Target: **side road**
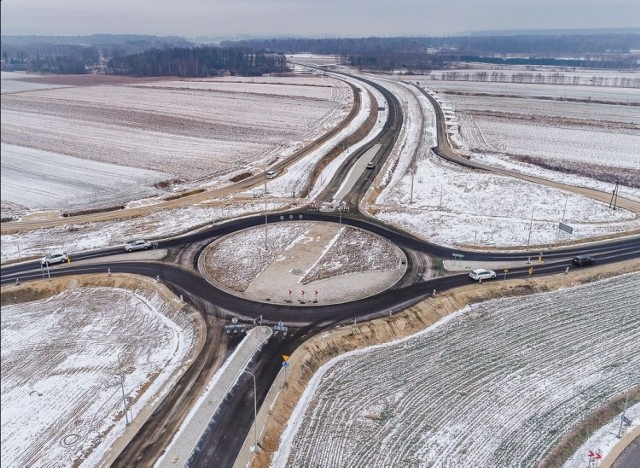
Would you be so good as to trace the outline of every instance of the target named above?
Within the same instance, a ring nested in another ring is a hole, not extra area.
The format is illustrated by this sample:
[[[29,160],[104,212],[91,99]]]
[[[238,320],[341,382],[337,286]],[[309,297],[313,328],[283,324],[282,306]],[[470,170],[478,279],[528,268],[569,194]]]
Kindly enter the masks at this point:
[[[185,422],[167,448],[163,457],[159,459],[155,466],[160,468],[185,466],[197,444],[216,411],[228,393],[233,387],[248,363],[259,349],[269,338],[273,332],[270,327],[260,326],[251,330],[242,341],[234,352],[212,378],[203,394],[187,416]]]

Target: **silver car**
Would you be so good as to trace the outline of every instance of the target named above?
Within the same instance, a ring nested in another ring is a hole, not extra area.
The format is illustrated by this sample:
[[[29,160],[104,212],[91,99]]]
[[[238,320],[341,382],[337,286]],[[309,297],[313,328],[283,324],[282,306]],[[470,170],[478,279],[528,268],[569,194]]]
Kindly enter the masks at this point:
[[[48,266],[52,264],[61,263],[65,263],[69,261],[68,255],[63,251],[58,251],[47,255],[40,260],[41,266]]]
[[[126,244],[125,247],[125,251],[129,252],[139,250],[146,250],[152,247],[152,243],[149,241],[143,239],[139,239],[131,243]]]
[[[469,275],[470,278],[477,281],[496,278],[496,274],[495,271],[491,270],[483,269],[475,269],[470,272]]]

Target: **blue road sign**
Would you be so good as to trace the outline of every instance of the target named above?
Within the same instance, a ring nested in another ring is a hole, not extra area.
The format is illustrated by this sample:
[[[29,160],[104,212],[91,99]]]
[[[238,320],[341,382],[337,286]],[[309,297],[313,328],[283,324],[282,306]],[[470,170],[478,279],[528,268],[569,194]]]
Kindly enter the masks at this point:
[[[283,361],[282,364],[282,366],[286,368],[287,367],[289,367],[289,363],[287,361]]]

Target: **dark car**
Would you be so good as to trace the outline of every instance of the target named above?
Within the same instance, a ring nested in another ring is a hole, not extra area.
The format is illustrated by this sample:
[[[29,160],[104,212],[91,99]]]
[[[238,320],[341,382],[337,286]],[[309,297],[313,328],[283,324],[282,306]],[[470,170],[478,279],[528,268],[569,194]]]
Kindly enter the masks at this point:
[[[573,258],[573,264],[577,266],[587,266],[592,265],[596,262],[594,258],[586,255],[580,255]]]

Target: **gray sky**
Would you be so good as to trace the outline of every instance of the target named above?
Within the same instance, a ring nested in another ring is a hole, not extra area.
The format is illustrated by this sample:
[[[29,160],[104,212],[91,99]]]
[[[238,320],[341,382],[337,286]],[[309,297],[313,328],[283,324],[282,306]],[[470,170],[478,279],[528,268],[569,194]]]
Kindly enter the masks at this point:
[[[3,35],[82,35],[96,33],[118,33],[193,36],[275,36],[342,37],[420,35],[445,35],[468,31],[516,29],[557,29],[635,27],[640,26],[640,0],[176,0],[171,2],[160,0],[2,0],[1,25]]]

